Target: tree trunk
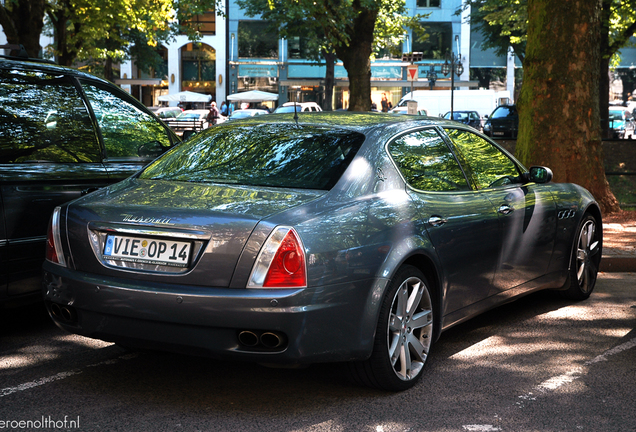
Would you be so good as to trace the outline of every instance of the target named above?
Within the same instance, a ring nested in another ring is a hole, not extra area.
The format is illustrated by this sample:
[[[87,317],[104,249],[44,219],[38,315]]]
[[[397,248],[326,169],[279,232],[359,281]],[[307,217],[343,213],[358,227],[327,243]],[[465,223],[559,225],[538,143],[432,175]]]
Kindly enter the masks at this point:
[[[552,168],[555,181],[576,183],[588,189],[594,196],[605,213],[620,210],[616,199],[610,190],[604,171],[599,112],[599,80],[600,50],[600,2],[596,0],[567,0],[560,2],[549,0],[528,0],[529,22],[526,55],[524,63],[524,81],[518,106],[519,116],[519,133],[516,150],[518,158],[526,165],[544,165]]]
[[[332,111],[333,107],[333,92],[335,81],[335,64],[337,57],[335,53],[331,53],[323,50],[323,56],[325,60],[326,64],[325,81],[325,91],[322,109],[325,111]]]
[[[352,22],[347,31],[349,38],[348,44],[335,47],[337,56],[343,63],[349,77],[349,111],[371,111],[371,72],[370,59],[372,52],[372,48],[375,24],[378,13],[377,9],[362,8],[359,1],[354,1],[353,6],[358,11],[357,18]]]
[[[3,2],[0,6],[0,21],[9,44],[22,44],[30,57],[40,57],[41,53],[40,38],[44,23],[44,19],[46,0],[20,0],[14,3],[10,2]]]
[[[56,60],[58,64],[66,66],[72,66],[82,45],[82,41],[74,37],[81,29],[82,25],[73,20],[71,31],[68,30],[68,23],[71,19],[74,13],[71,3],[67,0],[63,0],[60,9],[47,13],[53,25],[54,31],[54,45]],[[71,42],[72,38],[76,42]]]

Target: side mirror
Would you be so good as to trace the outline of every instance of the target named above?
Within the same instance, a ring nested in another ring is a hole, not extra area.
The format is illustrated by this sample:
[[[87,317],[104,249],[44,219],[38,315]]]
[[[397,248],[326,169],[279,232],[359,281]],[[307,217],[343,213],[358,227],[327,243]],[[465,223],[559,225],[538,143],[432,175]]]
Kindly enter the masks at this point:
[[[532,182],[540,184],[543,183],[547,183],[551,181],[553,177],[553,173],[549,168],[540,166],[534,166],[530,168],[527,178],[529,182]]]
[[[144,158],[155,158],[161,155],[168,148],[164,148],[158,141],[153,141],[148,143],[142,144],[138,149],[138,156]]]

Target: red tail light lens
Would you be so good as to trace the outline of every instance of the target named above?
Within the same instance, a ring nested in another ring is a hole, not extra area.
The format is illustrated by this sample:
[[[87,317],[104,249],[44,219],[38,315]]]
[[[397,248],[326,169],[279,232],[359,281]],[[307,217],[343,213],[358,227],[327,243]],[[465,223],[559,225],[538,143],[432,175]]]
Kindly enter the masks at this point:
[[[306,265],[304,249],[301,241],[295,230],[289,227],[276,227],[263,246],[258,256],[248,283],[248,288],[271,288],[294,287],[306,287]]]
[[[49,223],[47,235],[46,254],[46,260],[56,264],[64,266],[66,265],[61,246],[61,241],[59,223],[61,208],[57,206],[54,210]]]

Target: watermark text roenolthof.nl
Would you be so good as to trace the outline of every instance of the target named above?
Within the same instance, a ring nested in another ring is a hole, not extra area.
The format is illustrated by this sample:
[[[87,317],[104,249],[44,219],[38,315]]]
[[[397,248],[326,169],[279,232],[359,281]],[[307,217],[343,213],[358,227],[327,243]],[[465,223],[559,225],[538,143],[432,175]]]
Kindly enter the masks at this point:
[[[79,429],[80,422],[80,418],[78,415],[76,418],[72,419],[65,415],[63,419],[56,419],[49,416],[43,416],[39,419],[33,420],[16,420],[0,419],[0,430],[39,429],[53,429],[51,430],[60,429]]]

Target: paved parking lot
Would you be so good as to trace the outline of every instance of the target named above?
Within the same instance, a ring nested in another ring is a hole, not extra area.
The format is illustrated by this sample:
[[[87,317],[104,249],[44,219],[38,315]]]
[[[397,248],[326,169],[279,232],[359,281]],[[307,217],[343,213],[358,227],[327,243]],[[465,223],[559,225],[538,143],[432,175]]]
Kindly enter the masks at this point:
[[[208,359],[150,352],[129,353],[111,344],[70,335],[56,328],[38,307],[6,311],[0,320],[0,430],[69,430],[98,431],[366,431],[373,432],[416,431],[636,431],[634,390],[636,383],[636,273],[602,273],[595,292],[587,302],[571,303],[545,291],[492,311],[444,333],[432,351],[422,383],[407,392],[391,394],[350,385],[340,365],[317,365],[303,369],[273,369],[251,364],[217,362]],[[31,422],[32,429],[21,428],[19,422]]]

